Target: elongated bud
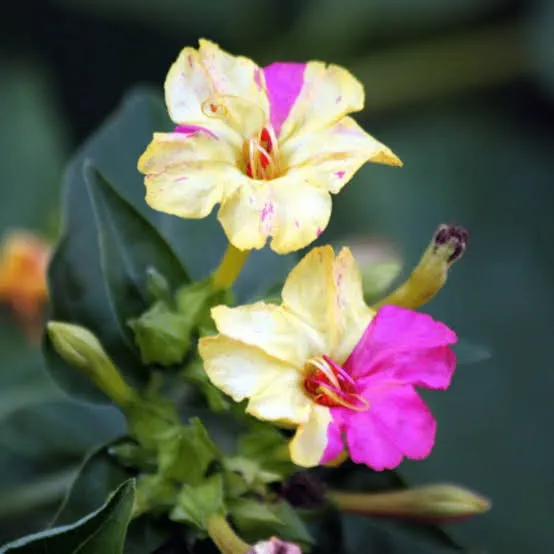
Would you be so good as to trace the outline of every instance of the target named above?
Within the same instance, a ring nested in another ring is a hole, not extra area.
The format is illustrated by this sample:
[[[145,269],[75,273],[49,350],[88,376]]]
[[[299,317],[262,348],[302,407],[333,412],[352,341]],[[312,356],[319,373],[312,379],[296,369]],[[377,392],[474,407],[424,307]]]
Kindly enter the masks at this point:
[[[372,516],[390,516],[416,518],[443,521],[451,521],[486,512],[490,509],[490,501],[485,498],[465,489],[452,485],[444,485],[438,484],[391,492],[368,494],[333,492],[327,496],[338,506],[341,512]]]
[[[48,333],[56,350],[65,361],[83,372],[111,399],[117,404],[123,407],[131,405],[137,400],[137,394],[124,380],[119,371],[112,362],[96,337],[86,328],[72,324],[52,321],[47,324]]]
[[[389,295],[378,303],[375,307],[380,307],[384,305],[395,305],[412,309],[416,309],[428,302],[435,296],[446,282],[449,268],[461,257],[467,246],[469,235],[465,228],[442,224],[436,231],[431,242],[424,253],[420,261],[407,280]]]
[[[301,550],[300,547],[293,543],[284,541],[276,537],[273,537],[269,540],[256,543],[246,554],[301,554]]]

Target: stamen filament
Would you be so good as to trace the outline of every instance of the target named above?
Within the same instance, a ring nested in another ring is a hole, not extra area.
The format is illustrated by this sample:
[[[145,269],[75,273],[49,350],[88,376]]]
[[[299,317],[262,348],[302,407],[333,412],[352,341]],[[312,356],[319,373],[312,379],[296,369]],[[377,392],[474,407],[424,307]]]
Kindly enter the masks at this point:
[[[328,364],[347,381],[352,385],[356,385],[355,381],[346,371],[346,370],[336,363],[336,362],[326,355],[322,355],[323,359]]]
[[[340,394],[336,391],[332,389],[324,384],[320,385],[320,387],[326,390],[325,395],[332,399],[336,403],[344,407],[352,410],[361,412],[365,411],[369,409],[369,403],[366,399],[361,396],[357,394],[351,394],[347,396],[354,398],[359,401],[364,405],[362,406],[358,406],[350,402],[346,399],[341,398]]]

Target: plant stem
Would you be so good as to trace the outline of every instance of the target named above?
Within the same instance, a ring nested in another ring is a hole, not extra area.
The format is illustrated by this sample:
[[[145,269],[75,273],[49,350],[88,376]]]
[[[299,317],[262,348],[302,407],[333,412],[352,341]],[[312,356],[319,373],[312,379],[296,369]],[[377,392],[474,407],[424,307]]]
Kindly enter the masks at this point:
[[[238,537],[225,518],[220,515],[214,515],[207,521],[207,530],[209,535],[222,554],[246,554],[251,550],[251,546]]]
[[[237,278],[247,257],[249,252],[248,250],[242,251],[238,249],[231,244],[229,244],[220,264],[213,275],[213,283],[216,288],[221,289],[226,289],[231,287]]]

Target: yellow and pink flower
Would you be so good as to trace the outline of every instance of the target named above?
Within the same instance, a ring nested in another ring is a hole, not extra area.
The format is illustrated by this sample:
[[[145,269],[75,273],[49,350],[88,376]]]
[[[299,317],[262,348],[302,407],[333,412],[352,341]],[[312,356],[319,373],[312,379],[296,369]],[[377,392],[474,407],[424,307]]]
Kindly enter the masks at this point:
[[[184,48],[168,73],[165,85],[165,97],[169,114],[177,126],[172,133],[155,133],[152,141],[139,160],[138,169],[145,174],[146,201],[154,209],[185,218],[203,218],[210,214],[216,204],[220,204],[218,217],[229,240],[239,250],[260,249],[271,238],[271,249],[281,254],[304,248],[318,237],[327,226],[331,212],[331,195],[339,192],[361,166],[368,161],[393,165],[402,165],[391,150],[365,132],[348,114],[361,110],[364,105],[364,87],[344,68],[319,62],[297,63],[277,63],[261,68],[248,58],[231,56],[209,41],[200,40],[199,48]]]
[[[435,442],[436,422],[415,388],[444,389],[448,387],[457,361],[450,347],[457,340],[454,331],[427,315],[395,306],[384,306],[376,314],[364,303],[360,273],[350,251],[344,248],[336,258],[331,246],[312,249],[290,273],[282,291],[282,306],[260,302],[235,308],[219,306],[211,310],[219,335],[201,339],[199,349],[208,375],[213,383],[237,401],[248,399],[246,411],[260,419],[296,427],[296,433],[290,444],[291,460],[299,465],[309,467],[330,462],[340,456],[346,447],[352,460],[379,470],[396,467],[404,457],[422,459],[428,456]]]

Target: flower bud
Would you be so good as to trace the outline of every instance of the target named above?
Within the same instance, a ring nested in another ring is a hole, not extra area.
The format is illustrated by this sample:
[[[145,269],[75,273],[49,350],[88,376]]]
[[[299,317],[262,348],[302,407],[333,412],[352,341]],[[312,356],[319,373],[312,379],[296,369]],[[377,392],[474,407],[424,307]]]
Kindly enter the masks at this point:
[[[255,544],[246,554],[301,554],[301,551],[300,547],[293,543],[284,541],[276,537],[272,537],[269,541],[262,541]]]
[[[118,370],[107,355],[98,339],[86,328],[74,324],[52,321],[47,324],[48,334],[57,352],[67,363],[79,369],[91,379],[107,396],[117,404],[124,407],[129,405],[137,400],[137,394],[124,380]]]
[[[436,231],[431,242],[416,267],[407,280],[374,307],[380,307],[384,305],[397,305],[405,308],[416,309],[431,300],[438,292],[446,282],[448,271],[452,264],[461,257],[467,246],[469,236],[467,231],[461,227],[442,224]]]
[[[329,498],[336,503],[341,512],[361,515],[405,517],[443,521],[455,520],[486,512],[490,509],[490,501],[472,492],[457,486],[440,484],[419,487],[400,491],[366,494],[334,492],[329,494]]]

